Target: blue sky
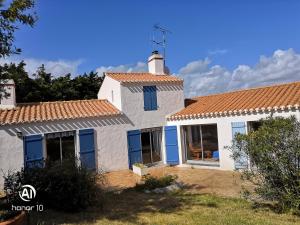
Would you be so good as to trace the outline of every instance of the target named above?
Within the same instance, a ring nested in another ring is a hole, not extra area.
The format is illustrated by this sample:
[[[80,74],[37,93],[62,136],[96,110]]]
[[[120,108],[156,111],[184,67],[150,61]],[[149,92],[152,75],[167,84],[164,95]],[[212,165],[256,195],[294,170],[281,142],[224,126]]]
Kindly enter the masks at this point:
[[[150,39],[153,24],[158,23],[173,31],[168,37],[167,58],[167,64],[173,73],[186,77],[188,88],[194,89],[187,94],[191,95],[204,94],[273,83],[277,81],[290,81],[299,79],[298,69],[287,79],[277,79],[273,77],[263,82],[250,83],[245,85],[237,85],[234,79],[234,71],[240,72],[240,65],[247,65],[254,74],[261,65],[261,56],[265,55],[271,64],[275,59],[275,71],[282,57],[290,57],[297,66],[300,49],[300,1],[294,0],[272,0],[257,1],[223,0],[197,1],[188,0],[182,1],[164,1],[118,0],[87,1],[57,0],[45,1],[37,0],[36,9],[39,19],[34,29],[25,28],[18,31],[16,37],[16,44],[23,49],[23,53],[17,57],[13,57],[11,61],[25,59],[34,67],[40,63],[44,63],[55,70],[60,71],[60,66],[66,66],[74,75],[93,70],[102,71],[107,69],[134,70],[145,69],[145,65],[137,65],[138,62],[146,62],[147,58],[152,50]],[[202,86],[191,87],[192,77],[199,83],[203,79],[212,81],[209,73],[215,74],[215,69],[220,69],[226,74],[218,74],[219,78],[227,78],[223,81],[234,83],[224,89],[222,85],[203,91],[200,90],[209,83],[204,82]],[[187,69],[192,66],[192,71]]]

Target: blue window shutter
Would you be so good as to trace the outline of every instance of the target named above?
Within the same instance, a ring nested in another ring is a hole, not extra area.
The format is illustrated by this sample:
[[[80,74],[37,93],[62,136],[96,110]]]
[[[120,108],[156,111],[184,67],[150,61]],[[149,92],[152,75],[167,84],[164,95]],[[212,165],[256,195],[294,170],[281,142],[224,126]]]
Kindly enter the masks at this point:
[[[232,138],[234,139],[236,134],[238,133],[242,134],[246,134],[246,123],[244,122],[233,122],[231,123],[232,127]],[[240,158],[235,160],[235,169],[240,169],[247,168],[248,166],[248,158],[247,156],[242,154]]]
[[[175,126],[165,126],[165,138],[166,152],[166,156],[167,160],[166,160],[169,165],[175,165],[179,164],[179,157],[178,148],[177,131],[177,127]]]
[[[141,136],[141,132],[142,131],[138,130],[127,131],[128,147],[128,152],[129,164],[129,168],[132,168],[132,165],[135,163],[141,163],[142,161],[142,155]]]
[[[88,169],[95,170],[96,168],[95,154],[94,137],[94,130],[92,129],[82,129],[84,130],[79,130],[79,134],[80,150],[80,157],[81,165],[86,168]]]
[[[43,139],[42,135],[38,134],[40,135],[35,135],[25,136],[23,141],[24,143],[24,159],[25,166],[26,168],[39,167],[43,167],[44,163],[43,148]]]
[[[157,110],[157,91],[156,86],[151,86],[151,109],[153,110]]]
[[[157,91],[156,86],[143,86],[144,102],[144,110],[147,111],[153,110],[157,110]]]
[[[233,139],[237,133],[246,134],[246,126],[245,122],[233,122],[231,123],[232,125],[232,133]]]
[[[144,110],[147,111],[151,110],[151,93],[149,87],[150,86],[145,86],[143,87],[144,101]]]

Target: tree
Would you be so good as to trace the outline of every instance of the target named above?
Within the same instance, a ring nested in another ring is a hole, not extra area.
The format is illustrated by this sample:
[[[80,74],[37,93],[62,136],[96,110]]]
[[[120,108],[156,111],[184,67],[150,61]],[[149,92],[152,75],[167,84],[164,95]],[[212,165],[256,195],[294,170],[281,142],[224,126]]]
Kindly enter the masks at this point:
[[[33,102],[50,101],[70,100],[91,99],[96,99],[98,91],[101,86],[104,77],[98,77],[97,73],[92,71],[90,73],[77,76],[74,78],[72,78],[70,73],[63,76],[56,77],[56,78],[46,71],[45,65],[41,65],[37,70],[36,73],[31,76],[24,70],[26,65],[23,61],[18,64],[11,63],[9,64],[4,64],[0,69],[3,72],[5,79],[12,79],[15,81],[16,89],[16,101],[19,103]]]
[[[73,81],[75,81],[71,78],[71,74],[66,74],[68,75],[58,77],[52,81],[52,85],[51,89],[53,93],[53,99],[51,100],[69,100],[76,99],[76,98],[79,94],[80,90],[75,90],[73,86]]]
[[[27,102],[31,101],[34,94],[31,93],[35,86],[35,82],[29,76],[25,69],[26,64],[22,61],[18,64],[11,63],[9,64],[4,64],[1,68],[0,66],[0,70],[2,70],[5,75],[5,79],[13,79],[15,83],[16,87],[16,101],[19,102]]]
[[[5,0],[0,0],[0,58],[8,57],[13,54],[18,54],[22,51],[13,44],[15,39],[14,32],[18,29],[20,24],[27,25],[31,27],[33,26],[37,19],[36,13],[28,13],[26,12],[34,7],[34,0],[13,0],[9,5],[5,4]],[[2,84],[4,83],[7,75],[5,69],[0,66],[0,79]],[[0,101],[2,97],[8,95],[5,93],[3,85],[0,85]]]
[[[39,96],[39,101],[49,101],[53,100],[52,83],[52,77],[51,73],[47,73],[44,65],[43,64],[36,70],[38,71],[34,74],[33,75],[35,84],[32,91],[35,96]]]
[[[18,28],[18,24],[28,25],[32,27],[34,24],[37,18],[35,14],[25,13],[34,7],[34,0],[14,0],[10,3],[8,7],[5,8],[5,3],[4,5],[5,0],[0,0],[0,58],[1,58],[15,54],[19,54],[21,51],[21,49],[14,46],[14,38],[15,40],[14,33]]]
[[[91,71],[89,74],[84,73],[83,75],[80,75],[74,78],[73,81],[73,87],[76,92],[77,90],[77,95],[73,97],[75,97],[75,99],[95,99],[97,98],[97,94],[102,83],[103,79],[103,77],[99,77],[96,72]]]
[[[262,125],[258,130],[250,132],[247,134],[237,134],[231,147],[233,159],[239,159],[244,153],[249,157],[251,165],[250,168],[242,172],[242,178],[253,183],[255,187],[254,191],[245,190],[245,194],[253,199],[259,199],[275,201],[281,210],[292,209],[300,210],[300,122],[294,117],[287,118],[277,117],[276,118],[270,117],[261,121]]]

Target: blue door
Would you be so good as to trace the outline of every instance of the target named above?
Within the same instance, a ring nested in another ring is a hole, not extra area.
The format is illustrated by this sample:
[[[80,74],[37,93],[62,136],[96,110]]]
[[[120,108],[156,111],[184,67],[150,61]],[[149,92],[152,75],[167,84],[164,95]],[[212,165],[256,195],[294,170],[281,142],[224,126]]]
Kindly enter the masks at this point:
[[[25,136],[23,142],[24,140],[24,163],[26,168],[39,167],[43,167],[44,163],[43,150],[43,145],[42,141],[43,139],[42,135],[38,134],[40,135],[35,135]]]
[[[246,134],[246,123],[244,122],[233,122],[231,123],[232,127],[232,137],[234,140],[235,135],[238,133],[242,134]],[[235,160],[235,169],[243,169],[248,167],[248,158],[246,154],[241,154],[241,156],[240,158]]]
[[[175,126],[166,126],[165,129],[165,136],[166,152],[166,156],[167,160],[166,160],[169,165],[178,165],[179,163],[178,143],[177,136],[177,127]]]
[[[80,157],[81,165],[86,168],[88,169],[95,170],[96,168],[95,154],[94,137],[94,130],[92,129],[86,129],[82,130],[79,130],[79,134],[80,150]]]
[[[141,132],[142,131],[138,130],[127,131],[128,147],[128,152],[129,164],[129,168],[132,168],[132,165],[135,163],[142,163],[142,155],[141,136]]]

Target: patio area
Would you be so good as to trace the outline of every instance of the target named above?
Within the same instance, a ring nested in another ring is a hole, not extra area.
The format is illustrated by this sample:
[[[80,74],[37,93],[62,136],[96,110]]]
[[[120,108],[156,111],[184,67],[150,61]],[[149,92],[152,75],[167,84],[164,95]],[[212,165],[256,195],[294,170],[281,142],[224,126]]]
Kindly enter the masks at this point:
[[[236,172],[227,171],[191,168],[185,167],[155,167],[150,169],[149,170],[150,174],[158,177],[171,174],[178,176],[178,180],[184,183],[186,187],[187,191],[194,193],[204,193],[215,194],[219,196],[230,197],[236,197],[240,196],[241,187],[243,183],[240,178],[240,174]],[[121,171],[111,172],[105,174],[105,187],[109,190],[119,190],[134,187],[137,182],[140,182],[141,178],[137,175],[133,174],[131,170],[123,170]]]

